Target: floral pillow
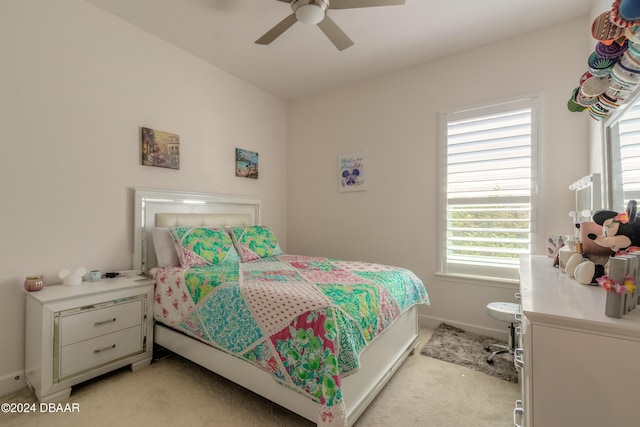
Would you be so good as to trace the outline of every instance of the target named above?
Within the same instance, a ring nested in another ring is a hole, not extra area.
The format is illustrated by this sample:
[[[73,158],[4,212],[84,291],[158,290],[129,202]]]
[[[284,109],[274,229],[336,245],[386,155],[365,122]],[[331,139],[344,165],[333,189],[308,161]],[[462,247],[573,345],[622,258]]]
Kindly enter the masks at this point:
[[[182,267],[190,267],[239,262],[240,259],[231,239],[229,235],[224,229],[209,227],[173,227],[170,231]]]
[[[245,262],[253,260],[272,256],[281,255],[282,251],[275,235],[268,226],[251,226],[247,227],[234,227],[228,228],[237,251],[242,261]]]

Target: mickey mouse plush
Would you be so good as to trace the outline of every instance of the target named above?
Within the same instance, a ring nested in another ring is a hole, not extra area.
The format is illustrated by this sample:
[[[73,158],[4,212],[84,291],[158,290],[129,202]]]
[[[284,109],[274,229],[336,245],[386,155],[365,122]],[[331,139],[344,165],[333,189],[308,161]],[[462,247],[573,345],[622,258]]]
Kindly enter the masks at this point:
[[[613,211],[601,210],[594,213],[592,221],[602,227],[602,235],[590,233],[586,237],[596,244],[613,252],[613,256],[620,255],[640,250],[640,220],[637,215],[637,203],[634,199],[628,202],[626,212],[618,213]],[[604,275],[606,270],[605,266],[595,263],[589,259],[585,260],[582,254],[574,254],[567,262],[566,268],[569,274],[581,283],[586,284],[596,283],[596,279]]]
[[[626,211],[621,213],[606,210],[596,211],[592,220],[603,227],[603,232],[601,236],[589,233],[588,237],[600,246],[610,249],[618,254],[622,251],[626,253],[640,250],[640,221],[637,216],[637,202],[634,200],[629,200]]]

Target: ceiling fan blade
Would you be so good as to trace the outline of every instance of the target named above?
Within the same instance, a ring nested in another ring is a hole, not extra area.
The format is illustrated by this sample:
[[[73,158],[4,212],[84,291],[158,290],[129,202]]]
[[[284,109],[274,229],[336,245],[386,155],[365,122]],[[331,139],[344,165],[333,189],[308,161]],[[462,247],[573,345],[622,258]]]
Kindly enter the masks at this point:
[[[405,0],[330,0],[329,9],[345,9],[358,8],[373,7],[384,6],[401,5],[405,4]]]
[[[298,21],[293,13],[287,17],[277,24],[261,37],[254,42],[257,44],[268,45]]]
[[[317,24],[323,32],[326,35],[339,51],[341,51],[353,45],[353,41],[348,37],[332,19],[327,15],[321,22]]]

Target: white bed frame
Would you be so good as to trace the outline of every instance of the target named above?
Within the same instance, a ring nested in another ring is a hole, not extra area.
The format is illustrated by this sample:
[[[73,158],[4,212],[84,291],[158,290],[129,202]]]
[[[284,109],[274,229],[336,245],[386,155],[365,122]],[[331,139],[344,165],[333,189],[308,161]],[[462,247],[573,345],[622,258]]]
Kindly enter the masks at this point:
[[[157,264],[151,231],[154,226],[172,226],[183,225],[232,226],[260,224],[260,200],[256,198],[147,189],[136,189],[134,208],[134,269],[146,272]],[[198,364],[314,422],[318,419],[319,405],[306,397],[276,382],[270,374],[251,364],[156,322],[154,328],[154,342],[161,346]],[[415,351],[419,334],[418,319],[418,307],[414,306],[397,319],[389,328],[366,347],[360,356],[360,367],[357,372],[342,379],[343,398],[346,406],[347,425],[352,426],[407,357]]]

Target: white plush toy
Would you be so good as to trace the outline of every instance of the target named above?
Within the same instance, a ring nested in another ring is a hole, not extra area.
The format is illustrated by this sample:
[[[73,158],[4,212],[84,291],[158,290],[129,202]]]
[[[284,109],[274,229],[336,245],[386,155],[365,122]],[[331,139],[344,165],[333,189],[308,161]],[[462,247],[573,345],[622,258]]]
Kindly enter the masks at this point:
[[[576,279],[580,284],[591,284],[595,273],[595,264],[581,254],[575,253],[567,261],[565,269],[566,273],[571,277]]]
[[[58,277],[63,280],[63,284],[68,286],[73,285],[80,285],[83,277],[87,272],[85,268],[81,267],[72,273],[68,270],[64,269],[58,273]]]

